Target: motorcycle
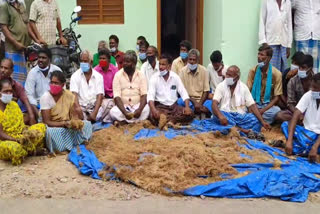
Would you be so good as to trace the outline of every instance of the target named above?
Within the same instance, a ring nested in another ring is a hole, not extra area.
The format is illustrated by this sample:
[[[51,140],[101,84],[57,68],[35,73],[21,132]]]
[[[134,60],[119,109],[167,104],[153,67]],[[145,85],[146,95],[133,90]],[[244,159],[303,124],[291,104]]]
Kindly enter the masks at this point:
[[[62,45],[58,39],[56,45],[47,46],[50,50],[52,55],[51,59],[51,63],[58,66],[64,72],[67,79],[69,80],[72,74],[79,68],[80,62],[80,57],[81,49],[78,40],[82,36],[79,34],[77,35],[73,30],[78,21],[80,21],[82,17],[81,16],[73,18],[75,14],[81,12],[81,6],[77,6],[74,10],[71,15],[71,21],[68,28],[63,29],[62,33],[64,37],[67,41],[67,46]],[[37,60],[38,56],[37,54],[39,49],[42,48],[42,45],[34,43],[26,48],[26,59],[31,69],[37,65]]]
[[[67,40],[68,44],[67,46],[62,46],[64,45],[59,44],[59,40],[57,40],[57,45],[55,45],[48,48],[51,50],[52,56],[51,62],[56,65],[60,67],[64,72],[65,73],[67,78],[70,78],[73,73],[79,68],[80,62],[80,57],[81,49],[78,40],[82,36],[79,34],[77,35],[73,30],[77,23],[79,21],[83,18],[80,16],[74,18],[74,15],[80,12],[81,10],[81,6],[77,6],[74,10],[71,15],[71,21],[68,28],[63,29],[62,34],[63,32],[63,37]]]

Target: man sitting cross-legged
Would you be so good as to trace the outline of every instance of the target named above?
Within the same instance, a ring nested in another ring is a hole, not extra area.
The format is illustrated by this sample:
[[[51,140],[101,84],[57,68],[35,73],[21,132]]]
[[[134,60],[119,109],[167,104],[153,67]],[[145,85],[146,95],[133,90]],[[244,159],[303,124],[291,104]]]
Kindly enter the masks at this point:
[[[308,155],[310,161],[316,161],[318,153],[320,154],[319,150],[320,140],[319,136],[320,132],[320,122],[319,124],[320,116],[320,74],[318,73],[312,77],[311,87],[310,91],[303,95],[296,107],[293,117],[290,123],[286,122],[282,124],[282,130],[285,134],[287,138],[286,147],[286,153],[291,156],[292,154],[305,156]],[[300,119],[304,114],[303,127],[298,125],[297,124]]]
[[[197,49],[193,49],[189,51],[188,58],[188,65],[181,70],[179,75],[187,91],[193,106],[190,107],[194,109],[194,113],[198,119],[203,119],[207,118],[211,116],[210,107],[212,106],[205,105],[209,102],[206,102],[210,90],[209,81],[209,74],[204,66],[199,64],[200,57],[200,53]],[[184,103],[179,101],[178,100],[178,104],[184,107]]]
[[[116,105],[110,111],[110,115],[116,126],[119,122],[121,123],[133,123],[148,119],[149,113],[149,107],[147,104],[147,83],[145,77],[142,72],[136,69],[137,57],[135,51],[127,51],[124,56],[123,68],[119,71],[116,74],[113,81],[113,90],[114,100]]]
[[[191,122],[193,119],[193,113],[189,106],[189,97],[187,92],[180,78],[176,73],[171,71],[171,67],[172,61],[171,57],[164,55],[160,57],[159,66],[160,72],[155,73],[151,78],[149,83],[149,87],[147,99],[151,110],[150,115],[151,122],[155,125],[158,125],[160,114],[164,114],[167,118],[167,122],[176,123],[180,123],[185,124]],[[178,97],[178,93],[185,103],[185,107],[179,106],[177,103]]]
[[[227,71],[225,80],[217,86],[214,96],[213,101],[212,107],[214,115],[214,119],[218,119],[221,125],[226,126],[229,124],[237,126],[242,133],[248,134],[251,129],[256,132],[260,132],[261,125],[267,129],[269,129],[270,125],[264,121],[248,88],[245,84],[240,81],[240,69],[236,66],[230,66]],[[253,113],[253,114],[248,113],[248,108]]]

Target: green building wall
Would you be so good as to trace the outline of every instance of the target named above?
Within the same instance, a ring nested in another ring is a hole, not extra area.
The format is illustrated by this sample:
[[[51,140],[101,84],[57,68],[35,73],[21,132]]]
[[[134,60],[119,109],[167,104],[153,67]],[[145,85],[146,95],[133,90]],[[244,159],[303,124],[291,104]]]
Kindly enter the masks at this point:
[[[100,40],[108,40],[108,37],[112,34],[116,34],[119,38],[120,42],[119,47],[120,50],[135,50],[136,46],[136,38],[141,35],[144,35],[148,40],[150,44],[155,45],[157,44],[157,0],[124,0],[124,13],[125,19],[124,24],[116,24],[86,25],[82,24],[77,26],[75,29],[76,33],[80,33],[82,36],[80,40],[81,49],[87,49],[93,52],[97,52],[97,45]],[[68,27],[70,22],[70,16],[76,4],[76,0],[57,0],[60,10],[63,28]]]
[[[213,50],[221,50],[224,62],[227,65],[239,65],[241,72],[241,79],[245,82],[250,68],[254,66],[257,62],[258,36],[259,17],[261,0],[205,0],[204,19],[204,62],[206,66],[209,62],[209,56]]]
[[[238,65],[242,73],[242,80],[246,81],[249,69],[255,65],[257,61],[258,35],[258,29],[260,6],[261,0],[204,0],[204,24],[203,47],[203,63],[206,67],[209,62],[209,57],[213,50],[220,50],[223,54],[225,64],[230,65]],[[75,29],[77,33],[83,34],[80,40],[81,47],[96,52],[98,40],[107,39],[109,35],[114,34],[118,35],[120,42],[120,50],[135,49],[136,39],[139,35],[144,35],[152,45],[157,45],[157,0],[124,0],[125,13],[125,23],[122,25],[78,25]],[[76,0],[57,0],[61,11],[63,27],[67,27],[70,20],[70,15],[73,9],[76,5]]]

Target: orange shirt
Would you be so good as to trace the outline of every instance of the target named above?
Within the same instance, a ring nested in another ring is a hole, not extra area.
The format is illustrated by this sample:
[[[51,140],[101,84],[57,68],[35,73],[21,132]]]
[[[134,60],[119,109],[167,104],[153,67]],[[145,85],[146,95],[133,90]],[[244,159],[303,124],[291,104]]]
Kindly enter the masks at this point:
[[[121,70],[117,72],[114,78],[113,83],[113,90],[114,98],[119,97],[122,99],[123,104],[135,105],[140,103],[140,97],[147,94],[147,82],[143,73],[136,69],[131,82],[130,81],[128,76],[126,72],[122,69]]]

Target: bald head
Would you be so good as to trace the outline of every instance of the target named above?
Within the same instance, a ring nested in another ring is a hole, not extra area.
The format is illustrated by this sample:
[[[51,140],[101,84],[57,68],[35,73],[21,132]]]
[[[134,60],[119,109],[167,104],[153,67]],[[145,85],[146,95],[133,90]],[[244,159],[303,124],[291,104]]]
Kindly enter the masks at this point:
[[[10,59],[4,59],[1,61],[0,70],[1,79],[3,79],[11,77],[12,73],[13,73],[13,69],[14,65],[12,60]]]
[[[232,66],[230,66],[227,70],[226,76],[233,77],[233,78],[240,77],[240,70],[238,66],[234,65]]]

